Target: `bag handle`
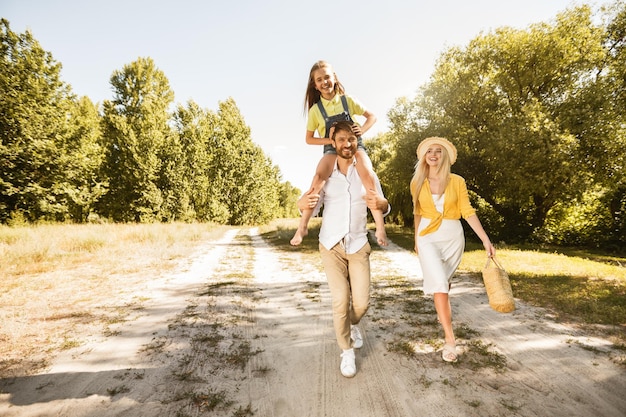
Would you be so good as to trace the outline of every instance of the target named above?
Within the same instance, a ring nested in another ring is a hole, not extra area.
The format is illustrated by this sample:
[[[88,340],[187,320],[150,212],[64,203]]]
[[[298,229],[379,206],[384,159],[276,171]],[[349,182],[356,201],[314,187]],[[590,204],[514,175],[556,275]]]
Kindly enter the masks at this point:
[[[504,270],[504,269],[501,265],[497,260],[495,256],[491,257],[488,257],[485,267],[486,268],[488,267],[490,262],[493,261],[496,266],[500,269]]]

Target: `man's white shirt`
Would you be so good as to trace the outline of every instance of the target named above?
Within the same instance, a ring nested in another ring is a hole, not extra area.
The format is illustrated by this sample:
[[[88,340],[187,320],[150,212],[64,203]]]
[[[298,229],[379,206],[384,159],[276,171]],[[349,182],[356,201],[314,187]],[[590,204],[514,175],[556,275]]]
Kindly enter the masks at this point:
[[[320,193],[320,199],[312,215],[317,215],[322,205],[324,206],[323,219],[319,237],[320,243],[327,249],[331,249],[340,242],[345,248],[347,254],[354,254],[367,243],[367,205],[365,199],[366,191],[356,169],[356,158],[349,167],[346,176],[341,173],[336,162],[332,173]],[[375,176],[376,189],[379,195],[384,196],[379,181]],[[385,214],[389,213],[391,209],[390,204]]]

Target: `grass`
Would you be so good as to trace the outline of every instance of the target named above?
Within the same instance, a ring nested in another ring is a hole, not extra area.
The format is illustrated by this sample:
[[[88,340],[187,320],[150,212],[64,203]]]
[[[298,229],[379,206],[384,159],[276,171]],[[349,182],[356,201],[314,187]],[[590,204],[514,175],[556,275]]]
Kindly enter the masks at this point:
[[[124,385],[123,385],[116,387],[107,389],[107,393],[112,397],[117,395],[119,394],[126,393],[130,392],[130,388]]]
[[[232,404],[232,401],[228,400],[228,392],[221,390],[215,390],[211,389],[205,392],[195,392],[187,393],[188,397],[197,408],[210,412],[215,410],[226,409]]]
[[[506,367],[507,361],[505,356],[493,350],[493,346],[490,344],[486,344],[481,340],[472,340],[467,343],[468,351],[464,356],[464,362],[469,363],[470,369],[476,370],[488,367],[495,369],[497,371],[503,371]]]
[[[305,295],[305,297],[313,302],[321,302],[321,295],[319,289],[321,285],[321,283],[317,282],[307,282],[307,288],[302,291]]]
[[[217,226],[209,224],[195,224],[173,223],[171,224],[90,224],[80,225],[46,224],[33,226],[13,227],[0,225],[0,257],[2,264],[0,275],[3,279],[27,274],[48,272],[60,268],[74,267],[86,262],[97,265],[108,265],[110,270],[125,263],[119,261],[137,257],[139,255],[150,261],[160,258],[161,262],[174,259],[183,255],[186,246],[207,237],[207,233],[215,231]]]

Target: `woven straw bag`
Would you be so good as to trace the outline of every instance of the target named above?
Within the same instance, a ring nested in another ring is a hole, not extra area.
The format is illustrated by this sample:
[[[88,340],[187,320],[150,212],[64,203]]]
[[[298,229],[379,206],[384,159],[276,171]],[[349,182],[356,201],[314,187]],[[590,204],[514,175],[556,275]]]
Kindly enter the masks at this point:
[[[496,311],[503,313],[507,313],[515,310],[515,304],[509,278],[507,273],[502,267],[495,257],[489,257],[482,273],[483,280],[487,293],[490,307]],[[493,265],[489,264],[493,261]]]

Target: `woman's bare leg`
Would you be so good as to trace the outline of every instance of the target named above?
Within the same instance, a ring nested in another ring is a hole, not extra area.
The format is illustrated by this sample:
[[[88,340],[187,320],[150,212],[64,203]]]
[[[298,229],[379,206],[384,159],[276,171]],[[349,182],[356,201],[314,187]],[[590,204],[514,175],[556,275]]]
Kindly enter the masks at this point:
[[[433,297],[436,311],[444,332],[445,344],[453,348],[456,346],[452,323],[452,312],[448,293],[434,293]],[[456,361],[457,357],[455,350],[448,352],[445,351],[441,354],[446,356],[445,360],[452,362]]]
[[[310,189],[304,194],[319,194],[319,193],[332,172],[333,166],[336,160],[336,154],[325,154],[318,164]],[[290,241],[290,244],[294,246],[300,245],[303,239],[308,233],[308,223],[313,213],[313,209],[307,209],[302,211],[302,213],[298,227],[294,235]]]

